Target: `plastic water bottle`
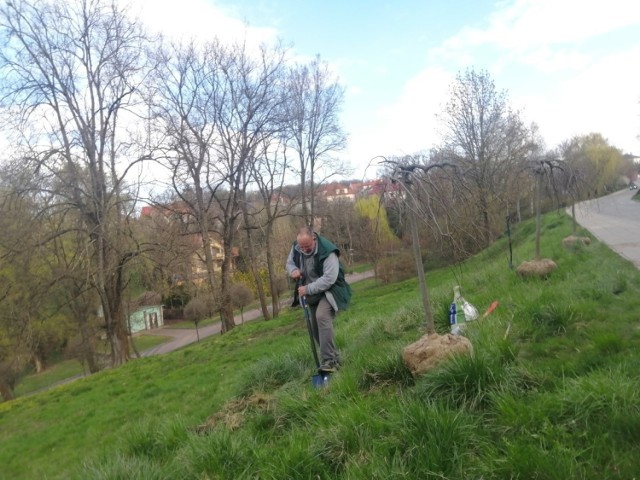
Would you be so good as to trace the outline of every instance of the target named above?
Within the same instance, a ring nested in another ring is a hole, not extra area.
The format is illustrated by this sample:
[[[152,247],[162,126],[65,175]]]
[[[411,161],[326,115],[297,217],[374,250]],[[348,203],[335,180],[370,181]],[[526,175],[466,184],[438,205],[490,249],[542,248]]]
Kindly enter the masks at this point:
[[[457,323],[463,325],[467,322],[464,306],[465,301],[460,292],[460,286],[454,286],[454,297],[453,302],[456,306],[457,319]]]
[[[478,318],[479,314],[477,309],[460,294],[460,287],[455,285],[454,290],[454,302],[456,303],[458,314],[458,323],[464,324],[464,323],[472,321]]]
[[[460,292],[460,286],[454,286],[454,298],[450,308],[450,314],[451,332],[455,334],[460,334],[466,326],[466,323],[478,318],[478,310],[462,296]],[[451,317],[451,313],[454,308],[455,310],[455,327]]]
[[[461,331],[458,323],[456,302],[452,302],[449,308],[449,317],[451,333],[457,335],[459,335]]]

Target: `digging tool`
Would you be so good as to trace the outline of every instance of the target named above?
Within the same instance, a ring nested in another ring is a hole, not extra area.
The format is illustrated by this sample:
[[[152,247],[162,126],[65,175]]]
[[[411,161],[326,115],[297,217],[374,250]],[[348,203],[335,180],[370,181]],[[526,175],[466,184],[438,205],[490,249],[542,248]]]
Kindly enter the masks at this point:
[[[321,388],[327,386],[329,379],[329,373],[320,370],[320,364],[316,348],[311,321],[310,311],[307,302],[306,297],[302,295],[300,302],[303,308],[311,345],[311,349],[318,374],[312,376],[312,385],[316,388]]]

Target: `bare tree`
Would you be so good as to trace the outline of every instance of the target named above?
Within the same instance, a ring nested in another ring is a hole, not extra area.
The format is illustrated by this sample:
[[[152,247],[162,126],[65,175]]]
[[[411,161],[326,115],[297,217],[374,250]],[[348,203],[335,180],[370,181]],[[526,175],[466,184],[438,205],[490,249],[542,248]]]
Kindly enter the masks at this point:
[[[384,159],[386,163],[392,167],[390,175],[392,179],[402,185],[405,194],[404,199],[410,226],[413,254],[418,276],[426,322],[427,333],[432,334],[436,332],[434,319],[429,292],[427,286],[421,252],[421,244],[419,236],[418,221],[421,217],[426,220],[427,216],[420,213],[422,209],[418,194],[421,184],[429,183],[429,177],[433,171],[449,169],[457,170],[455,165],[444,163],[434,163],[426,164],[416,161],[410,157],[406,157],[400,161]]]
[[[241,196],[244,189],[243,180],[244,172],[250,169],[266,139],[276,137],[280,135],[283,103],[283,88],[285,53],[282,48],[261,46],[257,54],[251,54],[245,45],[237,44],[228,50],[221,60],[222,80],[227,97],[227,101],[218,104],[218,133],[220,140],[216,167],[222,181],[215,197],[220,215],[225,253],[222,269],[222,309],[223,323],[233,324],[233,308],[230,297],[232,266],[232,246],[235,239]]]
[[[262,208],[254,208],[255,203],[249,201],[249,196],[247,191],[252,175],[250,170],[243,171],[243,186],[241,194],[242,198],[241,204],[242,214],[242,228],[244,229],[246,237],[246,251],[248,255],[248,269],[250,270],[254,280],[264,319],[269,320],[271,315],[267,307],[266,295],[263,283],[260,275],[256,242],[254,232],[257,232],[261,226],[260,218],[262,213]],[[233,298],[236,293],[232,291],[232,302],[236,303]]]
[[[144,38],[142,30],[111,2],[99,0],[78,0],[67,2],[52,2],[44,0],[16,0],[0,6],[0,29],[8,40],[0,56],[4,107],[10,109],[18,138],[13,139],[22,147],[26,164],[31,169],[58,180],[61,189],[50,193],[50,201],[57,209],[77,212],[83,223],[86,249],[92,253],[90,281],[99,295],[111,349],[112,365],[122,364],[129,357],[125,316],[123,306],[124,273],[128,261],[135,253],[127,245],[126,217],[129,212],[125,203],[126,177],[134,163],[127,158],[130,137],[126,133],[134,117],[127,113],[136,104],[137,90],[145,71]]]
[[[196,329],[197,339],[198,343],[200,339],[199,334],[199,323],[203,320],[209,318],[213,318],[216,312],[219,311],[219,299],[207,292],[201,295],[197,295],[190,300],[185,307],[185,314],[186,318],[194,322]]]
[[[322,230],[323,234],[329,238],[344,252],[341,258],[348,266],[354,262],[354,255],[360,255],[363,259],[370,242],[366,235],[372,233],[360,228],[364,222],[363,216],[358,213],[359,198],[353,199],[340,198],[330,201],[322,199],[316,203],[317,214],[323,219]],[[386,216],[384,199],[380,198],[379,207],[375,208],[376,213],[371,219],[376,218],[378,214]],[[354,251],[358,247],[358,252]]]
[[[251,177],[257,190],[256,196],[260,198],[260,215],[255,218],[258,223],[257,227],[263,232],[264,242],[264,249],[268,274],[273,317],[278,316],[280,309],[279,295],[280,291],[280,279],[276,262],[283,265],[290,247],[289,243],[285,243],[284,248],[274,240],[274,232],[279,221],[288,217],[297,204],[297,199],[285,194],[283,187],[287,174],[287,165],[286,145],[277,139],[265,143],[256,157],[256,162],[252,163]],[[270,318],[264,295],[259,287],[258,293],[264,318]],[[260,286],[261,282],[256,276],[256,284]]]
[[[281,48],[260,47],[257,53],[250,52],[247,45],[238,43],[228,46],[213,41],[200,50],[192,44],[185,48],[175,47],[162,54],[162,66],[159,77],[158,95],[162,97],[155,108],[167,134],[168,163],[171,169],[174,189],[197,221],[206,256],[210,249],[209,235],[214,231],[219,235],[224,250],[219,291],[223,333],[234,327],[233,308],[230,298],[231,276],[233,265],[233,249],[238,233],[242,196],[248,171],[262,142],[278,130],[281,113],[284,52]],[[214,294],[213,262],[207,258],[210,291]]]
[[[330,154],[344,148],[346,141],[346,136],[341,127],[338,116],[344,97],[344,90],[333,78],[327,65],[317,57],[309,65],[298,65],[290,69],[287,85],[288,94],[286,104],[286,131],[287,141],[298,156],[299,173],[302,198],[303,214],[307,225],[313,228],[314,218],[314,202],[315,176],[324,164],[333,172],[340,168],[333,164]]]
[[[172,186],[178,201],[171,205],[164,204],[160,207],[174,213],[169,217],[182,220],[185,216],[184,233],[195,233],[199,235],[206,273],[208,293],[212,297],[216,295],[217,283],[212,249],[214,230],[212,209],[214,186],[220,181],[211,165],[216,161],[217,123],[215,103],[222,94],[218,78],[219,57],[222,46],[217,42],[207,44],[200,48],[193,42],[184,46],[175,44],[159,48],[156,53],[158,66],[152,106],[153,116],[158,123],[157,129],[165,133],[164,150],[161,160],[170,169]]]
[[[241,321],[244,325],[244,317],[243,312],[245,307],[249,305],[252,301],[254,297],[253,293],[249,287],[243,283],[234,283],[231,288],[231,296],[232,302],[234,306],[240,309],[241,315]]]
[[[464,172],[467,186],[473,199],[482,246],[487,246],[495,237],[495,225],[501,225],[507,199],[506,195],[515,180],[514,173],[520,171],[522,162],[527,159],[533,147],[528,130],[521,120],[518,113],[511,110],[508,104],[506,93],[498,91],[488,73],[483,71],[468,70],[459,74],[451,89],[451,96],[441,117],[444,127],[444,146],[439,153],[445,161],[459,165]]]
[[[357,218],[354,222],[356,226],[355,239],[355,246],[359,250],[361,255],[373,264],[376,277],[379,277],[379,268],[380,262],[384,255],[390,251],[395,250],[399,245],[399,241],[395,236],[388,223],[387,213],[381,197],[377,195],[370,195],[358,199],[352,208],[355,212]]]

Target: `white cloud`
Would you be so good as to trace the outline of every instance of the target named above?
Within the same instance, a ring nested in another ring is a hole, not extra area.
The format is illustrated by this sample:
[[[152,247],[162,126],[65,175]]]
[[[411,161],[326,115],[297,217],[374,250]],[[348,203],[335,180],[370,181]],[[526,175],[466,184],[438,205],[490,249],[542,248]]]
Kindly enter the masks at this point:
[[[640,142],[637,137],[640,133],[640,85],[637,80],[640,75],[640,67],[635,66],[640,55],[640,45],[634,49],[610,55],[582,70],[578,75],[571,77],[560,83],[553,92],[540,92],[527,98],[518,100],[527,105],[527,115],[539,124],[551,147],[575,135],[583,135],[592,132],[602,133],[612,144],[626,152],[640,154]]]
[[[269,43],[275,40],[278,32],[272,28],[259,28],[246,25],[242,20],[234,17],[221,8],[215,6],[211,1],[203,0],[122,0],[131,6],[131,11],[135,16],[139,17],[148,28],[157,33],[161,33],[175,40],[189,40],[193,38],[208,40],[216,37],[225,42],[232,42],[246,39],[250,44]]]
[[[498,2],[498,8],[489,18],[486,28],[467,27],[445,41],[442,45],[431,52],[431,59],[460,67],[475,64],[482,61],[488,54],[499,55],[509,60],[534,65],[547,72],[583,67],[594,53],[586,49],[584,43],[605,34],[624,28],[640,24],[640,9],[630,0],[612,0],[605,2],[598,0],[517,0],[513,2]]]
[[[360,169],[358,173],[363,174],[365,168],[375,156],[389,156],[413,154],[430,148],[439,141],[437,131],[435,114],[441,111],[448,96],[448,89],[453,79],[453,75],[442,68],[425,69],[408,81],[400,95],[393,103],[382,106],[376,111],[374,125],[366,130],[361,130],[351,140],[345,155],[356,166]],[[375,174],[375,167],[370,167],[366,173],[367,178]],[[350,126],[346,125],[348,131]]]
[[[491,44],[510,50],[522,51],[541,46],[573,43],[628,26],[637,25],[640,21],[640,11],[634,3],[628,0],[610,0],[606,2],[598,0],[517,0],[498,10],[490,17],[488,29],[466,29],[449,41],[448,46],[453,47],[459,44],[466,46],[477,46]]]
[[[640,8],[627,0],[596,1],[562,0],[518,0],[498,4],[502,8],[491,15],[486,28],[466,28],[443,42],[441,46],[429,52],[429,65],[423,72],[407,82],[404,95],[384,111],[398,118],[410,118],[411,103],[431,109],[435,113],[443,110],[424,100],[424,93],[414,86],[428,83],[429,73],[435,71],[452,72],[449,76],[442,72],[441,77],[453,79],[453,72],[470,67],[489,70],[499,90],[516,91],[517,97],[509,96],[514,108],[524,108],[524,118],[538,124],[550,148],[572,136],[600,132],[615,146],[640,155],[640,83],[640,42],[613,45],[600,35],[640,23]],[[396,136],[407,139],[406,145],[415,145],[408,138],[419,133],[408,127]],[[390,128],[397,128],[405,124],[399,119],[399,124]],[[592,49],[595,40],[597,48]]]

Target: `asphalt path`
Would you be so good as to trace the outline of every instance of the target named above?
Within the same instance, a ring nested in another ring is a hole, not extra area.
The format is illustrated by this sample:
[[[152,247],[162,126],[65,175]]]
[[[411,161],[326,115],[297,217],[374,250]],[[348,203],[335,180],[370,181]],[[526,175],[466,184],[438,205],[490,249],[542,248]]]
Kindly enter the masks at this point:
[[[636,267],[640,269],[640,201],[631,199],[639,190],[624,189],[609,195],[577,204],[575,209],[576,221],[600,241],[606,244],[619,255],[633,263]],[[571,214],[570,208],[567,213]]]
[[[174,351],[188,345],[196,342],[201,339],[217,334],[221,333],[221,323],[218,322],[213,324],[202,327],[197,330],[188,328],[180,329],[165,327],[139,332],[138,335],[157,335],[171,337],[171,340],[139,353],[143,357],[162,354]],[[246,322],[258,319],[263,317],[261,309],[253,309],[235,317],[234,320],[237,325],[241,324],[243,320]],[[346,275],[346,280],[351,284],[373,276],[373,271],[349,274]],[[281,305],[285,306],[290,304],[293,299],[289,299],[282,301]]]

